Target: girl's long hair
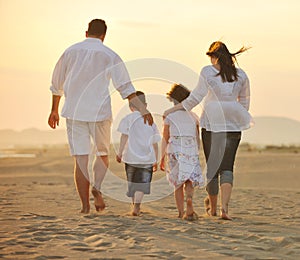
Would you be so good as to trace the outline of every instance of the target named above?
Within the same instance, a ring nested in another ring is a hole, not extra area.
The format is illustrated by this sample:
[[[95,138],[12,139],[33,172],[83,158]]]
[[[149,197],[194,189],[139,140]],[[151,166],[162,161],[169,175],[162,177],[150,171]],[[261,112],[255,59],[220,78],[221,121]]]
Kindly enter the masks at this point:
[[[249,49],[243,46],[241,49],[234,53],[230,53],[228,49],[225,44],[220,41],[215,41],[217,42],[214,42],[210,45],[209,50],[206,54],[211,57],[215,57],[218,61],[218,63],[220,66],[220,71],[217,75],[221,76],[223,82],[231,82],[236,81],[238,77],[237,72],[237,70],[235,66],[235,62],[237,61],[236,56],[240,54]]]

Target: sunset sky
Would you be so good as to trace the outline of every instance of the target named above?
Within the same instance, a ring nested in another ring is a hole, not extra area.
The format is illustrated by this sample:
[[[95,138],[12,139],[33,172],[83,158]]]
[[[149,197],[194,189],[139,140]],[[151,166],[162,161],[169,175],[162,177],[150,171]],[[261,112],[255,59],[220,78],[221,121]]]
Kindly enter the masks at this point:
[[[181,71],[174,71],[175,76],[168,79],[156,78],[154,74],[151,80],[136,80],[137,64],[143,64],[142,68],[148,69],[145,58],[162,59],[162,66],[175,63],[183,68],[182,78],[184,82],[185,70],[191,70],[197,75],[202,67],[209,64],[209,60],[205,53],[212,42],[219,39],[225,42],[231,52],[235,52],[243,45],[253,47],[238,57],[239,66],[247,72],[251,85],[251,104],[250,111],[253,116],[275,116],[286,117],[300,121],[300,67],[299,63],[300,57],[300,0],[267,0],[263,1],[223,0],[208,1],[200,0],[153,0],[149,1],[143,0],[124,1],[110,0],[105,1],[97,0],[0,0],[0,30],[1,36],[0,47],[0,130],[9,128],[17,130],[33,127],[41,129],[48,129],[47,122],[51,104],[51,93],[49,89],[51,82],[51,76],[56,62],[64,50],[71,45],[85,39],[85,32],[89,21],[95,18],[103,18],[108,26],[105,44],[117,52],[127,64],[135,86],[150,95],[149,107],[153,109],[159,105],[161,111],[171,105],[164,97],[170,86],[173,79],[180,81]],[[113,95],[113,109],[115,117],[126,102]],[[196,86],[189,85],[190,90]],[[139,61],[133,65],[132,61]]]

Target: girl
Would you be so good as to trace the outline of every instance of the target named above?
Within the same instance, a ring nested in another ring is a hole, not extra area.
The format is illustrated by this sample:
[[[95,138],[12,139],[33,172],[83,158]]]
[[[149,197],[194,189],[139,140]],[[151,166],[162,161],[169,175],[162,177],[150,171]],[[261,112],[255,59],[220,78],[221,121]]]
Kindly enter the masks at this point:
[[[168,167],[167,172],[167,177],[170,184],[174,185],[174,191],[177,208],[179,213],[178,217],[190,220],[194,220],[198,218],[197,214],[194,211],[192,202],[194,186],[202,184],[202,174],[200,166],[198,151],[199,151],[199,121],[197,117],[194,113],[186,111],[182,109],[168,115],[164,120],[162,148],[162,155],[160,168],[165,171],[165,155],[167,154]],[[182,85],[175,84],[167,95],[168,97],[175,105],[181,102],[189,96],[190,92],[187,88]],[[184,215],[184,191],[185,189],[186,201],[186,212]]]

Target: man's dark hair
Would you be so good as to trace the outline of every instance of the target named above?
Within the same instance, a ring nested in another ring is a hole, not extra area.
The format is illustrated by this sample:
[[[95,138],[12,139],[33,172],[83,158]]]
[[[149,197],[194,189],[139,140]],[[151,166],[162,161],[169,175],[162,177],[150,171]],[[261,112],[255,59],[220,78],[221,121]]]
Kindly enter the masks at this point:
[[[88,26],[88,32],[87,30],[88,35],[91,35],[100,36],[104,34],[106,34],[107,28],[105,21],[101,19],[95,19],[91,21]]]

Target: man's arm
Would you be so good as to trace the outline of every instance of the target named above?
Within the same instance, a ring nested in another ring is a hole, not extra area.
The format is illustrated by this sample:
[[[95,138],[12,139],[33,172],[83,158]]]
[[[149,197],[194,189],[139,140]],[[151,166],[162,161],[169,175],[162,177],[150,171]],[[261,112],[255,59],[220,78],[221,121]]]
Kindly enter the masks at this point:
[[[122,159],[122,154],[126,144],[128,140],[128,135],[122,134],[120,140],[120,145],[118,155],[117,153],[116,158],[117,162],[119,162],[120,163]]]
[[[61,97],[62,96],[54,95],[52,97],[52,107],[51,112],[48,119],[48,124],[51,128],[55,129],[59,124],[59,114],[58,112],[59,104]]]
[[[132,103],[138,110],[142,115],[146,124],[147,121],[150,126],[153,124],[153,118],[151,114],[146,108],[146,107],[137,97],[135,93],[132,93],[127,97],[128,101]]]

